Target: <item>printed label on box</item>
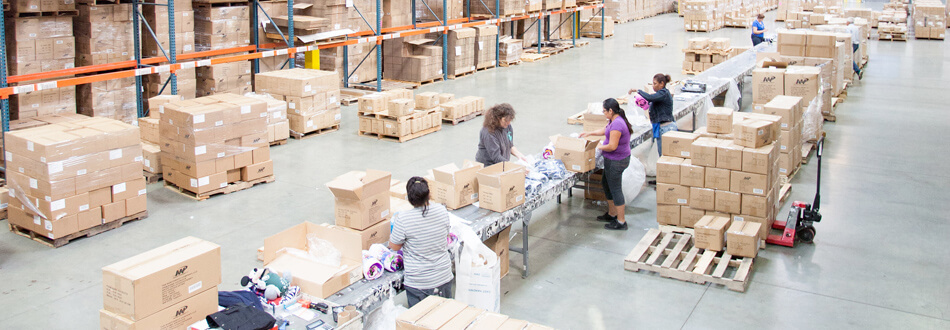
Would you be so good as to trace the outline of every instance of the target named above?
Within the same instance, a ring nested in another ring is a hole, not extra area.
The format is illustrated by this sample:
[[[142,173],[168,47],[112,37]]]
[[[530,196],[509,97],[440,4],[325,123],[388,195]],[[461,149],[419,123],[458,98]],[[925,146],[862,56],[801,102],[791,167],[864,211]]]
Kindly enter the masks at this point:
[[[247,114],[251,112],[251,107],[248,105],[242,105],[241,108],[241,114]]]
[[[50,204],[51,206],[51,210],[54,211],[60,210],[65,208],[65,199],[61,199],[56,201],[55,201]]]
[[[138,191],[138,195],[142,195],[146,194],[147,190],[148,189],[141,189]]]
[[[210,184],[210,177],[205,176],[207,177],[198,178],[198,187]]]
[[[48,164],[48,168],[49,174],[54,174],[63,171],[63,162],[53,162]]]
[[[122,158],[122,149],[117,149],[113,150],[110,150],[109,154],[110,160],[114,160],[117,159]]]
[[[87,170],[86,169],[82,169],[77,171],[77,176],[79,175],[83,175],[87,174]]]
[[[190,286],[189,285],[188,290],[189,294],[190,294],[202,288],[202,281],[200,281]]]
[[[756,194],[762,194],[764,193],[762,189],[753,189],[753,193]]]
[[[89,209],[89,205],[87,204],[83,204],[85,205],[81,205],[79,208],[80,211],[87,211]]]
[[[29,183],[30,187],[34,189],[37,189],[38,187],[38,183],[36,179],[30,178]]]
[[[204,114],[194,115],[194,124],[199,124],[204,122],[205,120],[205,116]]]
[[[205,146],[198,146],[200,147],[195,147],[195,155],[202,155],[206,153],[207,149],[207,147]]]
[[[126,183],[121,183],[113,186],[113,195],[118,194],[126,191]]]

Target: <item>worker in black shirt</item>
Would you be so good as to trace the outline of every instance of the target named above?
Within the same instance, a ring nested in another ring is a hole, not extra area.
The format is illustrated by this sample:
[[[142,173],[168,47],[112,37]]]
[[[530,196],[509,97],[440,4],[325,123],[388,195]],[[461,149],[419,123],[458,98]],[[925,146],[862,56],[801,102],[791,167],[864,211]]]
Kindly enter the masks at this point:
[[[653,84],[652,88],[655,92],[651,94],[642,90],[635,90],[639,95],[650,102],[650,106],[648,115],[652,125],[653,137],[656,144],[659,155],[662,156],[662,141],[661,137],[665,132],[678,130],[672,113],[673,105],[673,99],[672,95],[666,86],[672,79],[669,75],[658,73],[653,78]],[[635,91],[631,89],[630,91],[631,95]],[[655,181],[651,181],[650,184],[655,184]]]

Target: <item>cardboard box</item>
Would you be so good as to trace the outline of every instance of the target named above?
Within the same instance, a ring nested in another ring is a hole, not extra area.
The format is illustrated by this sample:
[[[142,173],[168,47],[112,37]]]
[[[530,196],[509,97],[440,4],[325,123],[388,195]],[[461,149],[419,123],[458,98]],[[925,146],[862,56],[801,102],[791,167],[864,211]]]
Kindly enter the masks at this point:
[[[525,171],[523,166],[509,162],[502,162],[482,169],[477,172],[477,177],[479,196],[479,207],[498,212],[503,212],[524,203],[525,195]]]
[[[466,159],[460,167],[453,163],[441,166],[432,170],[435,180],[430,183],[430,188],[432,192],[431,199],[436,202],[444,204],[448,209],[457,209],[465,206],[470,205],[479,200],[478,182],[476,180],[477,172],[485,167],[483,164]]]
[[[752,194],[762,196],[766,196],[769,192],[772,186],[768,180],[769,176],[764,174],[760,174],[738,171],[731,171],[731,181],[730,186],[732,191],[747,194]]]
[[[772,167],[777,159],[778,150],[774,147],[774,143],[760,148],[745,148],[743,151],[742,171],[747,172],[761,174],[769,174]]]
[[[110,265],[103,267],[103,304],[105,310],[134,321],[142,320],[148,316],[179,303],[210,288],[214,288],[221,283],[221,261],[220,246],[191,236],[179,240]]]
[[[821,74],[821,68],[810,66],[789,66],[785,75],[785,90],[784,95],[793,96],[797,96],[802,98],[802,104],[809,104],[818,94],[820,83],[819,75]]]
[[[761,224],[749,221],[736,221],[731,224],[726,234],[727,238],[727,253],[739,257],[748,257],[752,258],[756,257],[759,249],[759,243],[760,239],[759,232],[761,228]]]
[[[666,156],[662,156],[657,160],[656,171],[656,179],[658,183],[676,184],[680,184],[681,166],[684,162],[684,158]]]
[[[104,309],[100,310],[100,329],[109,330],[179,329],[185,329],[190,325],[203,320],[209,315],[218,311],[218,289],[213,287],[169,307],[136,321]]]
[[[555,159],[561,160],[564,164],[566,169],[573,172],[584,173],[592,170],[596,167],[595,154],[595,150],[598,142],[584,139],[558,135],[553,137],[555,150]]]
[[[733,132],[733,109],[721,107],[715,107],[707,112],[707,124],[706,128],[708,132],[719,134],[728,134]]]
[[[686,186],[703,188],[705,179],[705,167],[691,164],[692,160],[686,158],[680,166],[680,184]]]
[[[766,238],[770,234],[772,223],[773,225],[774,219],[772,218],[768,218],[756,217],[748,215],[735,215],[732,217],[734,222],[744,222],[742,221],[759,223],[761,225],[759,229],[759,235],[760,239]]]
[[[715,251],[719,251],[723,250],[726,230],[731,221],[729,218],[706,215],[701,218],[694,226],[695,232],[695,239],[694,246],[698,248]]]
[[[758,217],[769,217],[773,215],[775,208],[773,201],[772,195],[766,196],[747,194],[742,194],[742,205],[741,212],[736,213]]]
[[[387,172],[374,170],[367,170],[366,172],[352,171],[342,175],[330,182],[326,185],[335,196],[335,224],[359,230],[363,230],[390,217],[389,189],[391,182],[391,174]]]
[[[689,207],[694,209],[709,210],[715,210],[715,204],[716,194],[715,190],[711,189],[703,188],[691,187],[689,194]]]
[[[691,159],[692,164],[701,166],[714,167],[716,166],[717,159],[716,154],[718,147],[724,140],[704,137],[701,137],[693,142],[691,149]]]
[[[425,330],[440,329],[450,321],[469,307],[466,304],[456,300],[443,298],[436,296],[429,296],[408,310],[404,312],[396,318],[396,330]]]
[[[731,171],[727,169],[716,168],[714,167],[707,167],[705,170],[705,187],[720,190],[730,190],[731,178]]]
[[[362,279],[362,247],[364,243],[362,235],[329,225],[319,225],[309,222],[304,222],[265,239],[263,255],[263,261],[265,266],[279,272],[289,271],[293,276],[292,285],[298,285],[302,292],[322,298],[326,298],[344,288]],[[319,263],[287,253],[277,253],[283,248],[293,248],[308,251],[308,238],[311,234],[320,239],[328,241],[341,253],[341,266],[333,267]]]
[[[680,227],[694,228],[695,224],[704,216],[706,215],[706,210],[694,209],[687,206],[681,206],[680,215]]]
[[[495,252],[499,259],[500,267],[499,266],[500,274],[500,278],[502,278],[508,274],[510,265],[509,258],[509,252],[510,232],[511,228],[510,226],[484,241],[484,244]]]
[[[778,116],[782,118],[779,122],[780,129],[785,130],[789,130],[799,122],[802,120],[802,111],[801,107],[802,97],[781,95],[774,98],[763,106],[761,111],[755,108],[755,112]]]
[[[415,108],[419,110],[425,110],[437,107],[440,105],[439,100],[438,93],[432,92],[424,92],[415,95]]]
[[[677,131],[672,131],[663,134],[662,139],[663,150],[662,151],[662,156],[680,157],[688,159],[690,158],[690,152],[692,144],[699,137],[697,134]]]
[[[689,187],[679,185],[658,183],[656,188],[657,200],[657,204],[676,205],[688,205],[689,203],[690,192]]]
[[[771,123],[765,121],[749,119],[747,119],[735,124],[734,129],[734,143],[741,146],[749,148],[759,148],[771,142]]]
[[[676,205],[657,205],[657,220],[658,224],[663,225],[680,226],[681,212],[682,206]]]
[[[753,70],[753,103],[758,103],[762,104],[766,103],[778,95],[783,95],[785,91],[785,67],[779,68],[758,68]]]
[[[455,316],[443,326],[438,329],[465,329],[483,315],[486,311],[478,308],[472,307],[468,307]]]
[[[741,202],[742,198],[741,194],[733,192],[722,190],[717,190],[715,193],[715,211],[724,213],[729,214],[736,214],[740,213],[741,209]]]
[[[697,50],[702,50],[707,48],[709,44],[710,39],[708,38],[703,37],[699,37],[697,38],[690,38],[688,41],[688,49]]]

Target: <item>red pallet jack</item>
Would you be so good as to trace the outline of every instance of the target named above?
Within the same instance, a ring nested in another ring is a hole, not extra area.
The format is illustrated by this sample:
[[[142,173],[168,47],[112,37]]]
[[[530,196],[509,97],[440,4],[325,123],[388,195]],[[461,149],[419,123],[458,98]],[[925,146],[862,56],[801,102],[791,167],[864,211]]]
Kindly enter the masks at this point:
[[[805,243],[809,243],[813,242],[816,232],[813,223],[821,221],[821,214],[819,213],[820,199],[820,188],[821,158],[823,146],[823,139],[818,141],[817,148],[818,172],[816,186],[816,193],[813,204],[809,204],[801,201],[796,201],[792,204],[787,221],[774,221],[772,228],[784,230],[781,235],[769,235],[765,241],[769,244],[780,245],[790,247],[794,247],[796,241],[800,240]]]

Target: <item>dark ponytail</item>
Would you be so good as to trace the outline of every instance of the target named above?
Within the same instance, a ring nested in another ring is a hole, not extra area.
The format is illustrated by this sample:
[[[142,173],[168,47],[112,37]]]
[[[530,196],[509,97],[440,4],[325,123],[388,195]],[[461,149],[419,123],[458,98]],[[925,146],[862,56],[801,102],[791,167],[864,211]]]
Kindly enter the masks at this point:
[[[612,98],[608,98],[603,102],[603,106],[605,110],[609,110],[619,115],[624,121],[628,129],[630,134],[632,134],[633,130],[632,126],[630,122],[627,118],[624,110],[620,107],[619,103],[616,99]]]
[[[427,211],[428,202],[430,198],[430,192],[427,180],[421,177],[416,176],[411,178],[410,178],[406,185],[407,198],[411,205],[415,207],[423,207],[422,215],[425,216]]]
[[[671,81],[671,76],[670,76],[666,74],[658,73],[653,77],[654,81],[662,83],[664,86],[666,89],[666,85]]]

